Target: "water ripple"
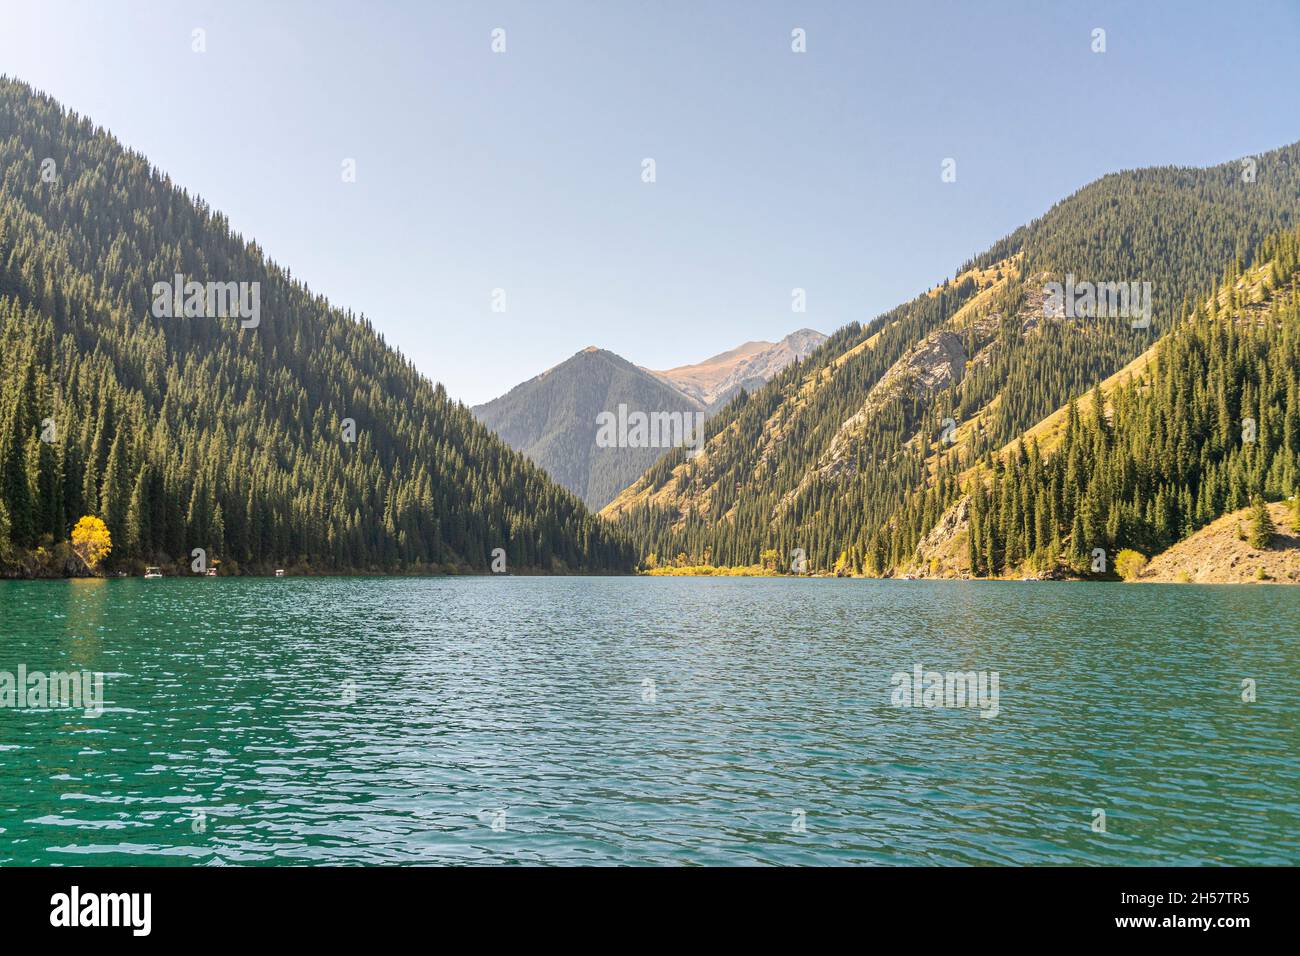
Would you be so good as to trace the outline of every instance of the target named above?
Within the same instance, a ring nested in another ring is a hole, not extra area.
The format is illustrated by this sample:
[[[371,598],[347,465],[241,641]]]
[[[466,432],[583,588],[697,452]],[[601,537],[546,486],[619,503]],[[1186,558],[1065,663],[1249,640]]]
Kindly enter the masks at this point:
[[[0,669],[105,671],[105,711],[0,709],[0,863],[93,865],[432,864],[1252,864],[1300,862],[1300,701],[1296,700],[1300,593],[1288,588],[751,579],[485,578],[460,579],[194,580],[0,583]],[[913,669],[998,672],[999,710],[892,707],[890,677]],[[1258,700],[1242,701],[1245,678],[1256,681]],[[1095,811],[1105,810],[1106,832],[1094,832]]]

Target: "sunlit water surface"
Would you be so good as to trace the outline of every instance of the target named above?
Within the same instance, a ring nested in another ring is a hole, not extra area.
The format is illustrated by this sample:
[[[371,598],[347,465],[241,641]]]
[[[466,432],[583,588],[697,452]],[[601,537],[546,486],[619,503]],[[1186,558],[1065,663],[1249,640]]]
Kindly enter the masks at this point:
[[[98,717],[73,709],[0,709],[0,863],[81,865],[132,864],[1251,864],[1300,862],[1299,666],[1300,590],[1286,588],[753,579],[475,577],[436,579],[228,579],[0,582],[0,669],[104,671],[106,706]],[[999,710],[892,707],[891,675],[923,669],[998,672]],[[1243,702],[1243,680],[1255,680],[1257,700]]]

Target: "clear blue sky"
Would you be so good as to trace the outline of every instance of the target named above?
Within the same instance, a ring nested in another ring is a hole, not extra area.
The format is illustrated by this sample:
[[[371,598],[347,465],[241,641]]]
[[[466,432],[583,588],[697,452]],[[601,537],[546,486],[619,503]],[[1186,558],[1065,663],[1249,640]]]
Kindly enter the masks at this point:
[[[668,367],[807,325],[827,332],[905,301],[1065,195],[1108,171],[1144,165],[1217,163],[1300,139],[1300,112],[1295,105],[1300,2],[999,3],[726,2],[284,2],[0,2],[0,6],[0,71],[27,81],[101,124],[214,206],[313,289],[367,316],[429,376],[469,403],[482,402],[593,343],[649,367]],[[807,289],[808,313],[791,313],[793,287]],[[506,289],[508,313],[490,311],[491,289]],[[807,30],[807,54],[790,52],[794,27]],[[191,30],[206,29],[207,53],[191,52]],[[491,30],[506,30],[507,53],[491,53]],[[940,162],[957,160],[957,182],[941,183]],[[640,181],[644,157],[656,159],[657,183]],[[341,182],[341,162],[357,160],[357,183]],[[1095,27],[1106,29],[1106,53],[1090,51]]]

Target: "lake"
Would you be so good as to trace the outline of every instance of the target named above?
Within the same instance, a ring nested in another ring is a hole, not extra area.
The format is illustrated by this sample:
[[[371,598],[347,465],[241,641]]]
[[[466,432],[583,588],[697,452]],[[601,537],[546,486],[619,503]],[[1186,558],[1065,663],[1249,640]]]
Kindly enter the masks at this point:
[[[103,712],[34,706],[0,708],[0,863],[49,865],[507,864],[1294,864],[1300,861],[1300,590],[1284,587],[778,579],[464,577],[0,581],[0,672],[102,671]],[[980,675],[984,698],[924,694],[931,672]]]

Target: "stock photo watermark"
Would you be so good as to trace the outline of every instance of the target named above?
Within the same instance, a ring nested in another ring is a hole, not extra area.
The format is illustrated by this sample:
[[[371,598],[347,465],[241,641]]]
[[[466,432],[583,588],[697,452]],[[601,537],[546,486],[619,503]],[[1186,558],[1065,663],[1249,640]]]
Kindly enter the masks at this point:
[[[151,935],[151,893],[138,893],[83,892],[74,884],[67,893],[57,893],[50,898],[51,910],[49,918],[50,926],[58,928],[97,927],[130,927],[134,936],[141,937]]]
[[[20,664],[15,672],[0,669],[0,709],[84,709],[86,716],[96,717],[103,713],[104,691],[104,676],[103,672],[77,671],[28,671],[26,664]]]
[[[246,282],[186,281],[182,274],[177,273],[172,281],[163,280],[155,283],[152,288],[153,301],[152,313],[155,318],[240,318],[241,328],[254,329],[260,325],[261,290],[259,281]]]
[[[703,449],[705,414],[701,412],[630,411],[627,403],[619,403],[616,412],[605,410],[596,415],[597,432],[595,445],[600,448],[664,448],[685,447],[695,456]]]
[[[1136,282],[1077,282],[1074,274],[1067,274],[1065,282],[1047,282],[1044,287],[1043,315],[1048,318],[1126,318],[1131,320],[1132,329],[1150,329],[1152,314],[1152,283],[1148,281]]]
[[[980,717],[984,719],[995,718],[1000,710],[999,671],[926,671],[921,663],[916,663],[911,673],[899,671],[893,674],[889,683],[895,688],[891,694],[891,705],[896,708],[940,708],[945,709],[978,708]]]

